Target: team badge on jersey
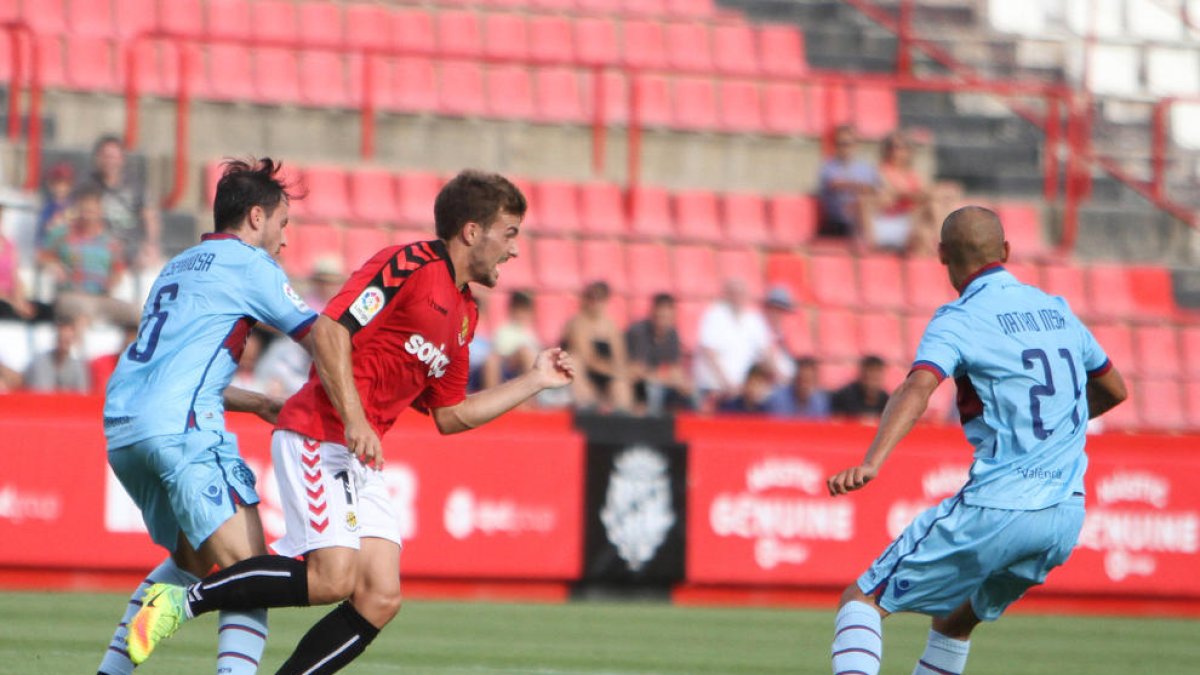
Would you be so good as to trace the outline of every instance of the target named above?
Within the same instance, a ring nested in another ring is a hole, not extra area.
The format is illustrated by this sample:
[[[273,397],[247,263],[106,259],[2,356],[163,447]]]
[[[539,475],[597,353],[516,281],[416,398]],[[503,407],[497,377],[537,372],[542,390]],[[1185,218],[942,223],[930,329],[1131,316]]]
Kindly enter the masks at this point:
[[[377,315],[384,305],[384,295],[382,290],[374,286],[368,286],[357,298],[350,307],[350,312],[361,325],[365,326]]]
[[[310,311],[309,307],[306,303],[295,291],[288,282],[283,283],[283,290],[285,295],[299,311],[306,312]]]
[[[460,346],[465,345],[469,329],[469,319],[464,315],[461,327],[458,337],[458,342]]]

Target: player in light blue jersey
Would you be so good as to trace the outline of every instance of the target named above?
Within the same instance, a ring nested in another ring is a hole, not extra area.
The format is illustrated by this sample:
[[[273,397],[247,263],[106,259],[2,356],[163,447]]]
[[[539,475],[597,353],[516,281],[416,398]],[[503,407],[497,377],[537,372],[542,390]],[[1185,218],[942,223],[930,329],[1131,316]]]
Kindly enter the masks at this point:
[[[289,195],[273,160],[227,162],[213,201],[215,231],[167,263],[150,290],[136,341],[122,354],[107,387],[103,418],[110,466],[140,510],[152,539],[172,553],[136,590],[98,670],[105,675],[128,675],[135,667],[125,646],[145,636],[128,635],[126,625],[141,605],[146,588],[158,582],[186,583],[207,575],[214,565],[221,567],[267,552],[256,504],[255,476],[239,456],[236,438],[225,430],[224,410],[253,412],[273,424],[282,402],[229,386],[251,327],[260,321],[290,336],[314,354],[314,363],[331,398],[345,406],[361,405],[350,381],[348,359],[340,359],[325,346],[327,325],[300,298],[275,260],[286,243]],[[219,622],[217,673],[255,673],[267,632],[265,610],[222,613]],[[380,453],[375,432],[359,427],[346,432],[369,461]]]
[[[975,453],[968,480],[959,493],[917,517],[842,597],[836,620],[832,659],[834,675],[878,674],[882,657],[881,618],[904,610],[934,617],[926,648],[913,671],[914,675],[958,675],[965,669],[971,631],[982,621],[991,621],[1070,556],[1083,523],[1083,478],[1088,461],[1084,451],[1086,423],[1126,399],[1125,383],[1094,338],[1062,299],[1018,281],[1002,267],[1010,251],[996,213],[980,207],[964,207],[945,218],[938,253],[960,298],[937,309],[920,343],[912,371],[890,399],[863,463],[830,477],[828,491],[836,497],[861,488],[877,476],[889,454],[923,414],[932,393],[944,378],[953,378],[958,388],[958,405],[965,434]]]

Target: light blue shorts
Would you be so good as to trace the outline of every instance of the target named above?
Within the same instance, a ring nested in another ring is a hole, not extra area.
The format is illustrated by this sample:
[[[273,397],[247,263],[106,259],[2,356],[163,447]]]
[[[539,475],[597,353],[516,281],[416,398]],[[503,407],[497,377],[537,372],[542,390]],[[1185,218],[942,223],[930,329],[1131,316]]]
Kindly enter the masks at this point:
[[[857,581],[860,590],[875,597],[880,607],[890,612],[916,612],[943,617],[969,599],[977,617],[988,622],[996,619],[1031,587],[1043,583],[1049,571],[1065,562],[1076,544],[1084,519],[1083,496],[1077,495],[1057,505],[1037,511],[1004,510],[966,505],[957,495],[920,514]]]
[[[255,490],[255,475],[239,456],[236,436],[227,432],[209,431],[193,431],[183,434],[154,437],[108,451],[109,462],[115,474],[142,512],[143,519],[154,542],[174,552],[181,531],[195,550],[223,524],[235,514],[237,504],[258,504],[259,498]]]

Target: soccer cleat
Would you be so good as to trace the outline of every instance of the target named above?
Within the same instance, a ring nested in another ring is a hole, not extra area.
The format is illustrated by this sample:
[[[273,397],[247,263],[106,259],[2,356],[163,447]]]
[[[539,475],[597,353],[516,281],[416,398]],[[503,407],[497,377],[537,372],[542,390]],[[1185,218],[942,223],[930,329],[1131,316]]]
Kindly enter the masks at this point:
[[[187,618],[185,609],[186,593],[183,587],[162,583],[155,583],[148,588],[143,596],[143,605],[128,625],[127,643],[130,659],[136,666],[147,660],[159,642],[171,636]]]

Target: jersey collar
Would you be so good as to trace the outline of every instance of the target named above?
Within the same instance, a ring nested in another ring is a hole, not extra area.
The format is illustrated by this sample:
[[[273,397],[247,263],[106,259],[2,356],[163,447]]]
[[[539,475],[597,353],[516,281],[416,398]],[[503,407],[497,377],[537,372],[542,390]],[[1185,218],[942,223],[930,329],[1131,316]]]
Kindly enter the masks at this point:
[[[960,290],[960,297],[965,294],[967,290],[976,280],[996,273],[1005,271],[1001,262],[994,262],[986,265],[967,277]]]
[[[201,241],[219,240],[228,239],[240,239],[236,235],[226,232],[213,232],[201,235]]]
[[[448,250],[444,241],[440,239],[436,239],[429,242],[429,244],[434,253],[445,262],[448,272],[452,281],[455,281],[455,269]],[[459,290],[466,290],[469,285],[465,282],[459,286]]]

